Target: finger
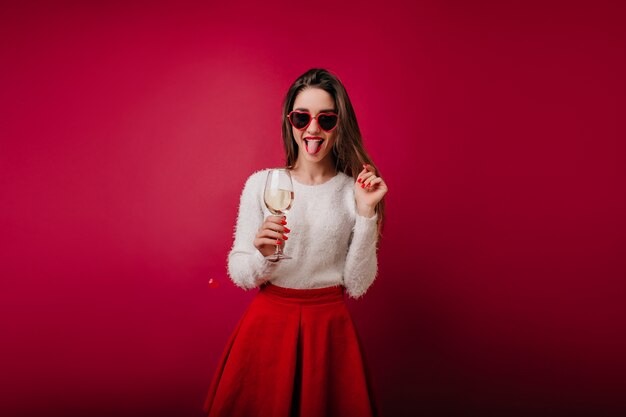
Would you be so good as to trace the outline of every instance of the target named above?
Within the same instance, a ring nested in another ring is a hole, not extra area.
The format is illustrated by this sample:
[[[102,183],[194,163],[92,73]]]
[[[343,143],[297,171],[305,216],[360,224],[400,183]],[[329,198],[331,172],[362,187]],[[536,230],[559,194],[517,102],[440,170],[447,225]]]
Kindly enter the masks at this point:
[[[283,242],[280,240],[265,238],[261,238],[263,239],[256,239],[255,242],[255,247],[260,248],[267,245],[272,246],[278,245],[282,245]]]
[[[278,224],[286,224],[286,217],[283,215],[271,215],[265,218],[265,220],[266,222],[270,222]]]
[[[366,173],[368,172],[366,171],[368,170],[364,169],[357,175],[357,182],[361,183],[361,177]]]
[[[257,234],[257,238],[263,238],[278,239],[287,240],[287,235],[286,237],[283,233],[277,232],[269,229],[265,229],[263,230]]]
[[[367,177],[363,183],[367,186],[370,182],[378,177],[371,173]]]
[[[375,187],[383,182],[382,178],[378,177],[375,177],[377,178],[371,180],[366,186],[365,188],[372,189],[376,188]]]
[[[365,183],[367,179],[374,175],[374,174],[370,172],[366,172],[365,174],[361,175],[359,179],[357,181],[363,184]]]
[[[368,164],[363,164],[364,169],[365,169],[369,172],[375,173],[376,171],[374,167],[372,165]]]
[[[281,224],[277,224],[270,221],[263,223],[262,227],[259,230],[259,231],[267,229],[282,233],[287,233],[291,230],[285,226]]]
[[[363,188],[364,188],[368,187],[371,182],[377,178],[379,178],[372,174],[368,176],[366,180],[364,180],[362,184]]]

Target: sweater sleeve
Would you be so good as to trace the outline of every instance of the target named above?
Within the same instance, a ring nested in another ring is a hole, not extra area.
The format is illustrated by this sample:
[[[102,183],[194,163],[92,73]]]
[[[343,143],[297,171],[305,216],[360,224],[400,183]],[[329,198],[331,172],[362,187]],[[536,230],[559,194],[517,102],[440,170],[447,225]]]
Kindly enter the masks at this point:
[[[241,196],[233,246],[228,256],[228,273],[234,283],[245,290],[257,287],[269,279],[278,262],[268,262],[253,244],[256,234],[264,219],[261,198],[262,186],[259,180],[259,174],[254,174],[248,178]]]
[[[357,214],[354,228],[352,232],[351,241],[348,250],[344,272],[344,285],[350,297],[357,298],[363,295],[374,281],[377,273],[377,236],[378,232],[377,225],[377,214],[370,218],[363,217]]]

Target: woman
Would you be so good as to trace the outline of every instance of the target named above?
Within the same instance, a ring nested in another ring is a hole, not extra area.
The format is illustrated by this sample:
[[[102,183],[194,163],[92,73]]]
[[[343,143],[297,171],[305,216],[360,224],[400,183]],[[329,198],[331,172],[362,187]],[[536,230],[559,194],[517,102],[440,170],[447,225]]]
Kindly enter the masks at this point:
[[[362,417],[378,415],[355,329],[344,302],[343,292],[354,298],[362,296],[373,282],[377,271],[376,249],[384,214],[383,198],[388,189],[364,150],[355,114],[345,88],[336,76],[323,69],[311,69],[298,78],[289,89],[283,107],[283,137],[286,154],[286,165],[292,175],[295,199],[288,218],[272,215],[262,202],[267,170],[254,173],[247,180],[241,198],[234,243],[228,259],[228,270],[233,282],[244,289],[261,288],[229,340],[211,385],[204,409],[209,416],[357,416]],[[274,253],[276,243],[293,259],[275,261],[268,256]]]

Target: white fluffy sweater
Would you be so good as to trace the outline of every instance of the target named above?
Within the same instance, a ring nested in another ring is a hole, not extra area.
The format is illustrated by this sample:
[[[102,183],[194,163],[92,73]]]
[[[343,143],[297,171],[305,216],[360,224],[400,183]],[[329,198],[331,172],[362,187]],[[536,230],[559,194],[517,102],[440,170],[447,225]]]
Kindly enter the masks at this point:
[[[373,282],[377,272],[376,242],[377,238],[377,215],[369,219],[357,214],[354,192],[355,180],[341,172],[328,181],[319,185],[305,185],[293,180],[294,192],[294,203],[287,215],[288,239],[283,245],[283,251],[294,259],[268,262],[252,243],[265,218],[271,214],[263,202],[263,194],[268,169],[254,173],[249,177],[242,192],[233,246],[228,257],[228,272],[234,283],[245,289],[255,288],[267,281],[281,287],[307,289],[343,285],[349,295],[354,298],[362,296]]]

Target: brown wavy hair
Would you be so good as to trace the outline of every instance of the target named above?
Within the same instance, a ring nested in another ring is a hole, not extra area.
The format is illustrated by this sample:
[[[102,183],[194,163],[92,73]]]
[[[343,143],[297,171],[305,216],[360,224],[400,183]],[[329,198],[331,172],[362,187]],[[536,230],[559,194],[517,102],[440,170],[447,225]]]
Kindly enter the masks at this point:
[[[319,88],[329,93],[334,100],[337,113],[339,117],[338,125],[335,131],[335,142],[333,146],[332,153],[335,164],[336,170],[356,179],[364,164],[370,164],[376,171],[376,175],[380,175],[380,173],[365,150],[363,145],[362,136],[357,122],[357,118],[347,92],[344,86],[336,75],[324,69],[315,68],[309,70],[296,79],[289,89],[283,103],[282,116],[282,134],[286,157],[286,167],[290,169],[294,167],[298,154],[298,146],[294,138],[287,116],[292,110],[296,98],[301,91],[308,88]],[[376,206],[379,239],[382,234],[385,214],[384,198]]]

